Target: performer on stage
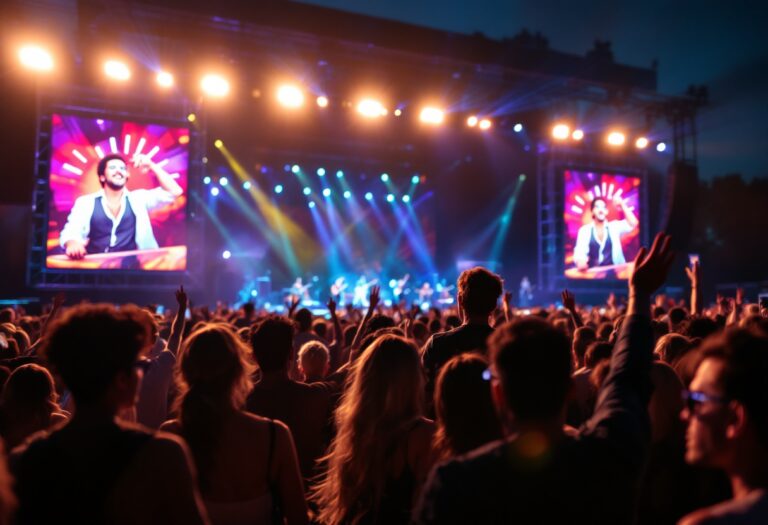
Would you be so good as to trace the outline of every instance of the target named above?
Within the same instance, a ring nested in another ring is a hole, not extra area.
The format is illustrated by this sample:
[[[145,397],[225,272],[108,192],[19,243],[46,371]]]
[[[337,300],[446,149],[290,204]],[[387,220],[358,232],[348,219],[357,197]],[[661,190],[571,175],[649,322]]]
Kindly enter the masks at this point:
[[[614,196],[613,202],[617,210],[621,210],[624,216],[623,220],[608,220],[609,210],[607,200],[602,197],[597,197],[592,200],[590,207],[592,218],[592,222],[583,226],[579,229],[575,246],[573,259],[577,269],[584,270],[589,268],[622,264],[626,263],[620,238],[638,227],[639,222],[633,211],[626,204],[620,196]]]
[[[81,259],[87,254],[159,248],[154,236],[148,212],[172,202],[184,193],[180,185],[161,167],[156,164],[146,155],[136,154],[132,159],[132,165],[144,173],[151,170],[157,178],[159,186],[153,189],[140,189],[129,191],[126,186],[130,177],[126,160],[118,154],[109,154],[99,161],[96,170],[103,190],[78,197],[73,206],[60,236],[60,244],[70,259]]]
[[[422,303],[427,302],[431,302],[432,297],[434,293],[434,289],[431,286],[429,282],[424,282],[423,284],[417,291],[419,298],[419,302]]]
[[[331,296],[337,300],[337,303],[340,303],[341,295],[348,288],[348,284],[344,276],[339,276],[341,277],[336,278],[334,282],[331,286]]]
[[[291,295],[295,296],[298,300],[302,303],[310,302],[311,300],[309,293],[309,289],[313,283],[304,284],[301,277],[297,277],[291,287]]]

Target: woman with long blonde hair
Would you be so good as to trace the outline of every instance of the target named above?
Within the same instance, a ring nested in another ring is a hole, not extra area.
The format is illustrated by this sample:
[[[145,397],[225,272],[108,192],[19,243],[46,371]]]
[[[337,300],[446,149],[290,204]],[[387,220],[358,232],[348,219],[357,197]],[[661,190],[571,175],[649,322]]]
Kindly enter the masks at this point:
[[[431,442],[434,430],[434,424],[422,416],[424,383],[419,352],[413,343],[397,335],[383,335],[373,342],[356,361],[352,368],[347,387],[335,415],[337,433],[323,462],[325,472],[313,490],[313,498],[318,507],[317,521],[326,525],[376,523],[409,523],[410,515],[433,461]]]
[[[213,525],[270,523],[281,514],[289,524],[307,522],[307,510],[297,458],[290,431],[284,424],[254,415],[243,410],[245,399],[252,387],[251,376],[255,368],[250,361],[248,348],[227,324],[211,323],[195,330],[184,343],[177,366],[177,381],[180,393],[176,406],[178,418],[165,423],[161,429],[181,434],[189,445],[198,470],[201,491]]]

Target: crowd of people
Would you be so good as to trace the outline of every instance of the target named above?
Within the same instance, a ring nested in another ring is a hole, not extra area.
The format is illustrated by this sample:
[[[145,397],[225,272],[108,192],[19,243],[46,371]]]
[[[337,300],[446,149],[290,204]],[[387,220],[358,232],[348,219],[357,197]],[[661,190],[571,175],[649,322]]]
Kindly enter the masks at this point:
[[[285,316],[263,312],[246,303],[240,309],[193,307],[189,320],[186,290],[177,290],[175,312],[160,316],[152,306],[93,304],[69,305],[58,295],[47,313],[34,317],[18,307],[0,310],[0,525],[58,523],[259,524],[535,523],[768,524],[768,311],[740,294],[703,306],[698,265],[687,270],[692,298],[682,304],[656,293],[674,267],[669,237],[661,234],[635,259],[626,303],[611,295],[605,307],[580,307],[573,293],[563,290],[563,308],[516,309],[499,276],[479,266],[462,273],[457,282],[457,308],[428,311],[380,304],[378,287],[371,288],[368,309],[342,308],[329,299],[330,320],[292,304]]]

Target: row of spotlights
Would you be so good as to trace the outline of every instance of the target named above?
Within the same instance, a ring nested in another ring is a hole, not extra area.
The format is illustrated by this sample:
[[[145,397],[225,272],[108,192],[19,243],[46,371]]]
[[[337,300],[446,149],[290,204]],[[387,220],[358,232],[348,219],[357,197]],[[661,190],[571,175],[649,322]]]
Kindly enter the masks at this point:
[[[551,133],[552,138],[558,141],[563,141],[569,138],[575,141],[581,141],[584,137],[584,131],[580,129],[571,130],[567,124],[561,123],[553,125]],[[620,147],[626,144],[627,138],[626,134],[620,131],[613,131],[609,132],[606,136],[606,143],[611,146],[616,147]],[[646,149],[650,143],[647,137],[641,136],[636,139],[634,144],[637,149]],[[663,142],[659,142],[656,147],[658,152],[662,152],[666,150],[666,144]]]

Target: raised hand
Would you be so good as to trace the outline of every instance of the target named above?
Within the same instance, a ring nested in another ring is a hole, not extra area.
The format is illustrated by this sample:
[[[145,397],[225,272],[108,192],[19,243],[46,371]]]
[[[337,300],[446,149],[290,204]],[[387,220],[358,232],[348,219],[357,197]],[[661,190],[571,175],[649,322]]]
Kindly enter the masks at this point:
[[[510,309],[511,307],[513,295],[511,291],[505,291],[503,295],[503,303],[506,308]]]
[[[744,289],[742,288],[737,288],[736,292],[735,303],[738,307],[739,306],[743,305],[744,301]]]
[[[375,285],[371,287],[369,294],[369,306],[368,311],[373,312],[377,307],[379,303],[380,297],[380,286]]]
[[[567,289],[564,289],[561,294],[562,302],[565,309],[569,311],[574,311],[576,307],[575,299],[575,295]]]
[[[630,280],[630,295],[644,294],[649,296],[665,282],[675,255],[670,248],[671,237],[663,233],[657,234],[649,252],[644,246],[640,248],[634,262],[634,266]]]
[[[685,267],[686,274],[690,282],[692,287],[698,287],[700,280],[700,266],[698,261],[695,261],[691,267]]]
[[[183,287],[183,285],[179,285],[181,286],[175,291],[175,297],[180,311],[185,312],[187,308],[188,302],[188,298],[186,292]]]
[[[52,302],[53,308],[56,309],[60,308],[66,300],[66,296],[64,292],[59,292],[53,297]]]
[[[331,316],[336,316],[336,308],[337,304],[333,298],[334,297],[330,297],[326,305],[328,309]]]

